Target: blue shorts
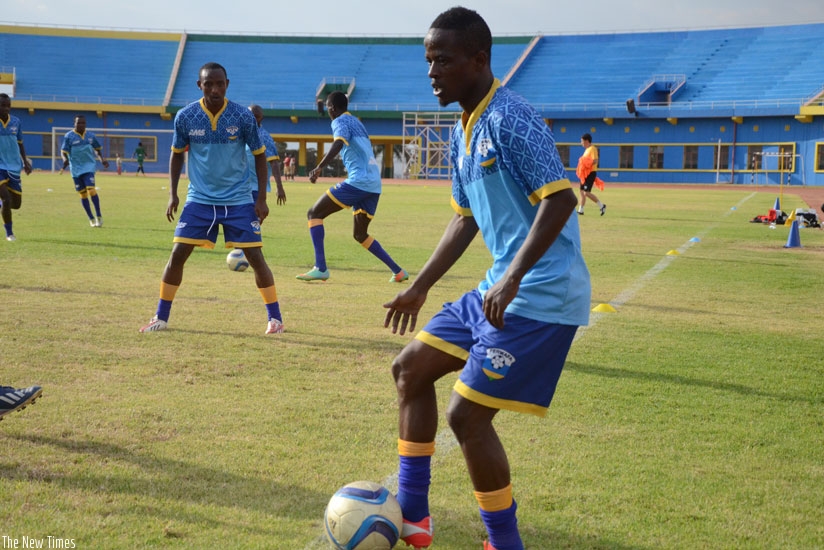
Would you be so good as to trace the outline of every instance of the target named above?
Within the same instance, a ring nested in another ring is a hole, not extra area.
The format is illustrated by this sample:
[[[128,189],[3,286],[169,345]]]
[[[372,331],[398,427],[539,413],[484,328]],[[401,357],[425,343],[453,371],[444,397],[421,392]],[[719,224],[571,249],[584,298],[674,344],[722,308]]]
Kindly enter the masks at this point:
[[[334,202],[343,208],[347,208],[351,207],[354,215],[365,213],[370,219],[374,218],[380,197],[380,193],[366,192],[357,188],[350,184],[343,182],[328,189],[326,193]]]
[[[504,409],[544,416],[550,404],[567,355],[578,327],[541,322],[512,314],[505,314],[503,330],[493,327],[483,315],[481,292],[474,290],[463,295],[458,301],[446,304],[416,336],[417,340],[458,358],[467,360],[453,389],[466,399],[494,409]]]
[[[262,247],[262,242],[260,222],[255,212],[253,203],[231,206],[215,206],[190,202],[185,204],[176,227],[174,239],[174,243],[184,243],[206,248],[213,249],[217,239],[219,225],[223,227],[224,240],[226,248],[245,248]]]
[[[75,188],[77,192],[81,192],[88,188],[95,188],[95,172],[87,172],[77,177],[73,177]]]
[[[0,185],[5,183],[9,191],[18,195],[22,195],[22,190],[20,174],[4,170],[0,170]]]

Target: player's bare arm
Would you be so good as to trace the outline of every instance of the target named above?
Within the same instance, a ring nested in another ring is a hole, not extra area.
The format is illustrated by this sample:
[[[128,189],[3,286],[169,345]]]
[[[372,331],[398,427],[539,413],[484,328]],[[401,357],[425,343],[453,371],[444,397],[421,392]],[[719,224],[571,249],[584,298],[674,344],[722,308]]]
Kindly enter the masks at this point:
[[[455,214],[451,220],[435,250],[409,288],[401,292],[391,301],[383,305],[387,310],[384,323],[385,329],[391,325],[392,333],[405,334],[407,327],[410,332],[414,331],[417,321],[417,316],[426,299],[429,289],[450,269],[466,250],[479,230],[474,217]]]
[[[330,149],[316,167],[310,171],[310,182],[314,184],[320,175],[323,168],[340,153],[344,145],[343,141],[337,138],[333,143]]]
[[[178,186],[184,160],[184,156],[182,152],[173,152],[170,158],[169,166],[170,182],[170,198],[167,206],[166,213],[167,220],[170,222],[174,221],[179,205]]]

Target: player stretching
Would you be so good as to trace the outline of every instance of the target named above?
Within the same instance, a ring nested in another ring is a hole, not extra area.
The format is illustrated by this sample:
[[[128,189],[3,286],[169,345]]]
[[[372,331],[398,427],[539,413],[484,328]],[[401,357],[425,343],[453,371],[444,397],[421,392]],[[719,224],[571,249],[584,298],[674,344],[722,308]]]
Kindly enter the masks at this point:
[[[10,96],[4,93],[0,93],[0,208],[7,241],[16,241],[12,225],[12,209],[19,209],[22,202],[22,188],[20,174],[21,167],[27,175],[31,173],[32,168],[24,149],[20,119],[10,114],[11,104]]]
[[[266,306],[268,323],[265,334],[282,333],[284,329],[273,275],[263,256],[260,225],[268,215],[265,147],[261,143],[255,118],[248,109],[225,98],[229,82],[225,68],[216,63],[207,63],[200,69],[197,84],[203,93],[203,98],[184,107],[175,115],[172,154],[170,160],[170,198],[166,211],[167,219],[172,222],[179,206],[178,186],[184,160],[184,151],[189,148],[189,182],[187,199],[176,227],[172,252],[162,276],[157,313],[139,332],[166,330],[173,300],[182,280],[184,266],[195,246],[213,249],[221,224],[227,248],[242,248],[254,272],[256,285]],[[246,144],[253,151],[258,195],[254,203],[247,179]]]
[[[375,238],[368,234],[368,227],[376,212],[381,192],[380,171],[374,156],[370,139],[363,124],[347,111],[349,98],[343,93],[335,90],[326,98],[326,106],[331,119],[334,141],[329,151],[309,174],[311,183],[315,183],[323,168],[340,153],[347,172],[347,179],[327,190],[308,211],[308,224],[315,252],[315,264],[312,270],[295,277],[303,281],[327,280],[330,275],[326,262],[324,243],[325,232],[323,221],[329,215],[351,206],[354,217],[354,239],[391,269],[393,274],[389,282],[401,282],[408,279],[408,273],[395,262]]]
[[[434,453],[438,418],[435,382],[446,374],[461,371],[445,414],[462,450],[489,539],[484,549],[523,550],[518,528],[507,455],[492,423],[500,409],[543,416],[549,406],[577,327],[587,324],[590,302],[589,274],[581,252],[578,219],[573,215],[577,200],[555,146],[553,135],[540,115],[493,76],[490,66],[492,38],[487,24],[476,12],[458,7],[437,16],[424,40],[429,79],[441,106],[458,101],[464,114],[451,133],[451,158],[453,165],[452,205],[455,212],[439,244],[410,287],[386,304],[385,325],[395,332],[413,331],[430,288],[453,266],[480,230],[494,261],[478,288],[445,305],[397,356],[392,366],[399,399],[399,463],[398,499],[405,517],[401,539],[418,549],[431,546],[433,530],[428,501],[431,457]]]
[[[86,131],[86,120],[84,115],[77,115],[74,120],[74,129],[66,133],[62,145],[62,153],[64,161],[61,173],[70,165],[76,191],[80,194],[82,205],[88,217],[91,227],[102,227],[103,223],[99,198],[95,186],[95,175],[98,157],[106,169],[110,165],[103,157],[101,153],[101,146],[93,133]],[[89,201],[94,205],[96,216],[93,216]]]

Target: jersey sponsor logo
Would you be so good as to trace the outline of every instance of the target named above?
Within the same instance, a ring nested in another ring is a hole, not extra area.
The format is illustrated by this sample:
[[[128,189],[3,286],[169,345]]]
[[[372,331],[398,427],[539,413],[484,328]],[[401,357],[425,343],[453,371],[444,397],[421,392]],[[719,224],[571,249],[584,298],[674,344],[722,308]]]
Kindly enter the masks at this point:
[[[482,369],[490,380],[497,380],[505,377],[515,361],[515,357],[510,353],[505,350],[498,348],[489,348],[487,351],[487,356],[483,362]]]
[[[189,134],[190,137],[204,137],[206,134],[206,130],[204,129],[190,129]]]
[[[235,136],[238,133],[239,129],[237,126],[228,126],[226,130],[231,136]]]

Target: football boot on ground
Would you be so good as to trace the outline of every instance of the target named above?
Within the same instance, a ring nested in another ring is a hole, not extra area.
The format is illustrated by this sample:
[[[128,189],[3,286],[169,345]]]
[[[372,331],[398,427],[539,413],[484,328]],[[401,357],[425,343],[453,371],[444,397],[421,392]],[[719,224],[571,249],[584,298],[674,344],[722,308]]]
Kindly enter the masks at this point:
[[[139,329],[139,332],[143,333],[148,332],[152,332],[157,331],[166,330],[168,325],[167,321],[160,320],[157,316],[154,316],[147,325],[144,326]]]
[[[311,270],[303,274],[297,275],[295,279],[306,281],[317,281],[315,280],[325,281],[329,279],[330,275],[329,270],[321,271],[317,267],[313,267]]]
[[[400,538],[408,545],[416,549],[420,549],[427,548],[432,545],[434,526],[430,515],[417,522],[411,522],[404,519]]]
[[[391,277],[389,282],[393,282],[398,283],[408,280],[409,276],[407,271],[405,269],[401,269],[401,271],[395,274]]]
[[[282,321],[273,318],[268,321],[268,325],[265,334],[279,334],[284,332],[285,328]]]

